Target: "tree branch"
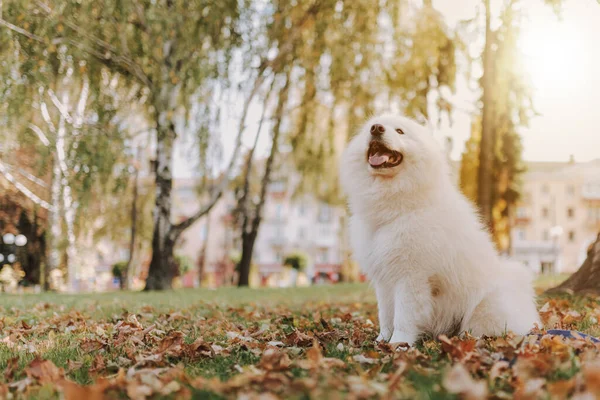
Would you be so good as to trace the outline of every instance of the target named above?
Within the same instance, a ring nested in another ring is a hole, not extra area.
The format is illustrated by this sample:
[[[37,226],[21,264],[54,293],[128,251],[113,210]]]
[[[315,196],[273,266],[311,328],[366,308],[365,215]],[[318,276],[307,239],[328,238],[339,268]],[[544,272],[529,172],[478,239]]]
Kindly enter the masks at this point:
[[[25,170],[21,168],[15,167],[5,164],[4,163],[4,167],[9,171],[13,170],[28,180],[42,187],[47,189],[48,185],[42,180],[35,176],[31,174]]]
[[[27,197],[30,200],[34,203],[47,210],[54,212],[55,208],[50,204],[36,195],[24,185],[17,181],[13,175],[9,171],[7,167],[0,161],[0,174],[2,174],[6,180],[13,184],[17,190]]]
[[[245,129],[245,122],[251,102],[265,79],[264,74],[266,66],[262,66],[256,78],[252,89],[245,102],[239,124],[234,150],[228,166],[216,188],[211,195],[208,204],[202,208],[195,214],[178,224],[171,227],[171,234],[175,239],[179,237],[181,233],[192,225],[211,210],[222,196],[223,192],[227,186],[241,147],[243,133]]]
[[[68,40],[69,44],[87,53],[109,68],[130,76],[134,77],[142,84],[151,89],[153,85],[152,82],[138,65],[130,59],[111,52],[113,54],[107,54],[86,46],[82,43],[74,40]]]
[[[262,218],[262,211],[266,198],[267,188],[270,182],[271,176],[271,172],[274,162],[275,157],[278,152],[278,144],[283,116],[283,111],[288,100],[290,79],[291,72],[288,68],[285,79],[285,83],[280,93],[279,101],[275,113],[275,117],[276,121],[273,130],[272,145],[271,150],[265,165],[265,171],[263,177],[259,203],[256,207],[254,218],[252,222],[251,233],[256,234]]]
[[[0,25],[4,26],[11,30],[20,34],[28,38],[42,43],[46,43],[46,41],[41,37],[34,34],[7,21],[1,18],[0,19]]]
[[[41,142],[45,145],[44,146],[48,147],[50,146],[50,142],[49,140],[42,130],[36,125],[32,123],[31,123],[27,126],[35,133],[36,133]]]
[[[266,114],[267,106],[269,100],[276,80],[274,78],[265,97],[257,131],[253,145],[249,152],[244,175],[244,181],[242,191],[242,195],[239,201],[239,207],[238,211],[242,213],[243,217],[242,226],[242,232],[246,232],[248,228],[249,222],[248,204],[247,204],[249,192],[250,180],[253,158],[258,142]]]
[[[48,89],[48,94],[51,100],[62,116],[62,117],[66,119],[67,122],[72,123],[73,123],[73,119],[69,113],[66,106],[59,100],[55,94],[52,89]]]
[[[81,90],[80,95],[75,111],[75,115],[73,123],[75,129],[79,129],[83,124],[87,102],[89,94],[89,80],[86,75],[83,79],[83,86]]]
[[[43,100],[41,103],[41,110],[42,116],[48,127],[51,133],[56,134],[56,128],[53,123],[50,116],[46,103]]]

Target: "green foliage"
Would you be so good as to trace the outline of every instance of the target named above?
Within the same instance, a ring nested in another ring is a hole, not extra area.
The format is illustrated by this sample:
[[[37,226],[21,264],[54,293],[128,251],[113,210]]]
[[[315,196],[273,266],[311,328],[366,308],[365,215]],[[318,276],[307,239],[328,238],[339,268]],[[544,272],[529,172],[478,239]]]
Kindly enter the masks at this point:
[[[519,8],[509,5],[504,8],[500,16],[501,23],[490,36],[491,43],[486,44],[491,54],[492,64],[484,72],[490,79],[488,90],[492,92],[491,103],[485,105],[490,111],[490,122],[493,141],[492,199],[491,216],[491,226],[496,243],[501,250],[508,249],[510,234],[510,215],[520,197],[521,175],[525,171],[522,159],[522,144],[518,128],[528,125],[530,119],[535,113],[532,100],[532,90],[522,64],[523,56],[520,51],[518,43],[523,17]],[[480,144],[482,133],[482,115],[476,115],[472,123],[471,137],[467,142],[462,156],[460,176],[462,190],[471,200],[476,201],[478,196],[477,188],[480,154]],[[479,82],[482,89],[485,83],[482,77]]]
[[[477,185],[479,161],[479,150],[481,138],[481,117],[474,117],[471,126],[471,136],[465,143],[465,148],[461,156],[460,171],[460,186],[464,195],[475,204],[477,201]]]
[[[123,261],[114,264],[112,268],[112,273],[113,277],[120,279],[122,279],[126,277],[127,271],[127,262]]]
[[[178,253],[175,257],[175,262],[176,260],[178,274],[179,276],[184,275],[188,272],[194,269],[194,264],[192,260],[187,256],[179,254]]]
[[[295,252],[286,256],[283,264],[292,268],[298,271],[303,271],[306,269],[308,262],[308,257],[303,253],[299,252]]]
[[[279,54],[290,48],[291,55],[285,59],[288,66],[293,66],[292,92],[297,93],[297,101],[290,114],[290,123],[287,142],[293,147],[293,163],[303,177],[297,191],[316,193],[321,200],[331,203],[341,203],[337,174],[338,159],[346,142],[369,116],[378,111],[395,110],[420,119],[425,119],[429,114],[427,97],[434,94],[437,99],[436,107],[443,113],[452,110],[446,96],[454,90],[456,70],[455,51],[457,38],[446,26],[440,14],[428,4],[415,13],[409,12],[408,1],[375,3],[365,0],[344,1],[326,0],[314,3],[302,2],[274,2],[273,19],[267,29],[267,37]]]

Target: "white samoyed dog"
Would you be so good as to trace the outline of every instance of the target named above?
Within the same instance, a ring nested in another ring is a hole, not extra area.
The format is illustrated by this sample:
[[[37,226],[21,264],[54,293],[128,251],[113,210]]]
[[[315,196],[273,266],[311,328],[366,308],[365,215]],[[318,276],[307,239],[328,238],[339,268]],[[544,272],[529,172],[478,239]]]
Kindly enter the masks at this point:
[[[374,286],[378,303],[380,329],[379,340],[412,345],[422,334],[437,338],[441,333],[450,336],[467,331],[476,336],[496,336],[511,331],[522,336],[540,323],[535,304],[531,273],[524,266],[501,260],[473,207],[452,182],[446,156],[428,129],[405,117],[387,114],[370,119],[350,142],[341,159],[341,184],[348,197],[351,215],[350,236],[355,258]]]

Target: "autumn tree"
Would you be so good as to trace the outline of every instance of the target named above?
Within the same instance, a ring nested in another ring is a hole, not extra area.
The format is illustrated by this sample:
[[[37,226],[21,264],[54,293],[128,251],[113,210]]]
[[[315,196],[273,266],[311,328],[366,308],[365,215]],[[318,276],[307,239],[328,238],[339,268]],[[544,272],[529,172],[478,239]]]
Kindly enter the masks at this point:
[[[426,119],[429,111],[428,95],[436,96],[436,106],[443,111],[449,111],[449,103],[446,99],[447,94],[453,90],[456,71],[454,36],[445,25],[441,16],[429,2],[414,15],[408,13],[408,3],[403,1],[378,4],[368,1],[346,1],[323,0],[311,2],[275,2],[264,33],[268,44],[266,50],[277,55],[277,63],[271,63],[273,75],[279,80],[286,74],[290,74],[283,88],[276,90],[277,102],[269,107],[272,139],[270,156],[264,163],[259,185],[253,188],[251,168],[256,168],[251,151],[240,187],[239,210],[244,216],[240,219],[243,252],[240,264],[240,285],[247,285],[253,247],[260,223],[260,215],[271,176],[272,163],[277,163],[277,145],[290,144],[293,152],[286,154],[287,160],[279,159],[279,165],[286,163],[300,172],[302,179],[298,186],[285,189],[298,193],[309,192],[325,202],[341,204],[337,175],[337,160],[347,140],[370,114],[381,109],[392,109],[420,119]],[[289,97],[287,106],[281,102],[285,96]],[[379,20],[387,21],[383,25],[372,23]]]
[[[512,212],[520,196],[520,176],[525,170],[522,158],[522,145],[519,130],[528,125],[530,119],[535,113],[532,98],[532,89],[524,72],[523,57],[518,45],[518,40],[524,21],[523,9],[518,7],[519,0],[504,1],[499,16],[493,16],[490,0],[484,0],[482,4],[483,10],[483,33],[475,28],[475,33],[484,37],[484,43],[481,58],[474,61],[481,63],[483,74],[478,81],[481,93],[480,106],[473,118],[470,138],[467,142],[462,156],[460,176],[461,186],[466,195],[477,203],[482,216],[489,226],[498,247],[502,252],[510,248],[510,226]],[[554,0],[546,2],[558,9],[560,1]],[[496,28],[491,28],[494,17],[499,21]],[[480,20],[476,19],[472,23],[478,24]]]
[[[220,2],[189,2],[181,0],[164,0],[153,2],[123,2],[114,0],[100,3],[92,1],[37,2],[13,1],[3,11],[3,25],[17,34],[17,40],[41,58],[55,42],[63,44],[89,64],[89,73],[95,78],[106,70],[121,75],[121,85],[147,98],[146,114],[155,129],[156,137],[154,230],[152,242],[153,254],[146,286],[150,290],[168,289],[172,283],[174,262],[173,249],[182,232],[210,210],[219,197],[224,185],[220,185],[210,195],[206,206],[184,221],[175,224],[171,219],[173,151],[175,138],[186,128],[186,116],[194,103],[217,104],[214,97],[227,81],[228,67],[233,50],[240,40],[240,15],[243,3],[231,0]],[[218,128],[218,121],[206,121],[197,134],[204,135]]]
[[[68,273],[70,290],[74,290],[77,266],[81,264],[77,258],[76,239],[80,216],[90,216],[79,211],[93,199],[97,188],[105,187],[106,177],[113,173],[113,166],[122,153],[123,140],[115,119],[120,100],[112,94],[113,75],[107,73],[93,81],[89,77],[86,62],[74,57],[66,45],[52,46],[43,54],[29,54],[35,50],[30,42],[21,44],[22,33],[10,29],[7,35],[3,35],[4,55],[2,66],[7,78],[0,83],[0,100],[6,106],[5,119],[0,134],[6,142],[35,155],[28,175],[17,176],[13,174],[9,180],[15,188],[40,207],[48,211],[47,247],[49,255],[44,265],[54,268],[64,265]],[[16,168],[20,161],[10,154],[2,158],[6,164],[4,169]],[[23,184],[25,180],[36,183],[35,187],[28,188]],[[26,36],[27,40],[37,41]],[[125,96],[124,101],[132,100]]]

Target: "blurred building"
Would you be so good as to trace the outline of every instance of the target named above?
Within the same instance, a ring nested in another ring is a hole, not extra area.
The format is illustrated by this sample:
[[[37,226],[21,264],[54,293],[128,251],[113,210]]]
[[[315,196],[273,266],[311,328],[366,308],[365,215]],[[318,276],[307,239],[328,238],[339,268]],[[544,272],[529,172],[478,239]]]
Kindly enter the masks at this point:
[[[570,162],[531,162],[527,164],[528,171],[523,175],[523,197],[516,211],[514,228],[512,232],[512,254],[514,258],[530,266],[534,271],[548,273],[574,272],[578,268],[585,258],[588,246],[593,242],[600,229],[600,160],[577,164],[572,158]]]
[[[254,262],[257,266],[262,280],[267,280],[269,275],[281,272],[282,264],[286,256],[292,252],[298,251],[307,255],[308,263],[306,273],[311,278],[338,281],[342,262],[341,251],[341,229],[340,220],[345,211],[342,207],[335,207],[320,201],[310,194],[295,194],[295,187],[299,178],[298,173],[278,171],[277,175],[269,187],[263,214],[263,218],[255,247]]]
[[[283,165],[276,170],[267,191],[267,196],[262,215],[262,220],[253,253],[253,271],[261,284],[273,283],[273,278],[284,275],[283,261],[290,253],[299,251],[307,256],[308,264],[305,273],[309,278],[333,281],[338,280],[342,262],[340,249],[341,237],[340,218],[345,212],[342,207],[334,207],[319,201],[310,194],[302,195],[296,194],[296,187],[300,179],[299,174],[290,167]],[[232,283],[235,275],[235,262],[239,258],[241,250],[241,237],[234,225],[232,212],[236,206],[236,200],[232,192],[228,191],[211,211],[208,217],[204,217],[184,233],[176,252],[191,258],[198,269],[183,277],[184,286],[197,286],[199,271],[203,271],[203,285],[216,286]],[[196,189],[196,180],[174,180],[174,220],[182,219],[194,213],[201,205]],[[259,160],[258,169],[262,167]]]
[[[344,206],[333,206],[317,199],[315,195],[298,193],[296,189],[301,178],[291,163],[284,161],[273,173],[262,215],[262,220],[253,253],[253,270],[261,284],[273,284],[278,277],[285,276],[283,262],[286,256],[293,252],[301,252],[307,256],[308,263],[305,273],[314,282],[334,282],[340,279],[347,235],[341,224],[346,212]],[[203,270],[203,285],[218,286],[235,282],[235,264],[241,252],[241,238],[233,223],[232,212],[236,206],[236,200],[232,192],[228,191],[212,210],[208,218],[203,218],[184,233],[176,252],[192,259],[197,269],[183,276],[183,286],[194,286],[198,284],[198,271]],[[177,221],[193,214],[200,206],[196,181],[192,179],[175,179],[174,184],[173,220]],[[444,143],[448,158],[452,148],[452,142],[448,137]],[[453,179],[458,179],[458,163],[452,162]],[[258,160],[255,165],[260,171],[264,166],[264,160]]]
[[[219,286],[232,283],[235,266],[232,260],[235,254],[234,242],[237,237],[233,224],[232,212],[235,206],[235,200],[232,192],[227,190],[208,215],[202,218],[183,233],[176,250],[176,254],[183,255],[192,260],[195,268],[182,277],[182,284],[187,287],[196,286],[202,281],[202,285],[213,286]],[[173,220],[178,222],[192,215],[205,205],[200,199],[197,188],[197,181],[193,179],[175,179],[174,186]]]

